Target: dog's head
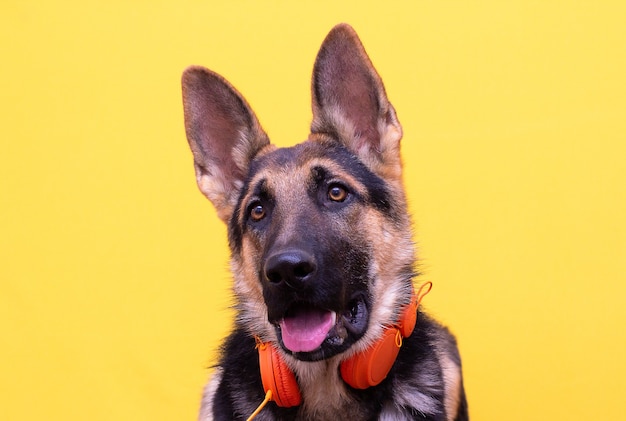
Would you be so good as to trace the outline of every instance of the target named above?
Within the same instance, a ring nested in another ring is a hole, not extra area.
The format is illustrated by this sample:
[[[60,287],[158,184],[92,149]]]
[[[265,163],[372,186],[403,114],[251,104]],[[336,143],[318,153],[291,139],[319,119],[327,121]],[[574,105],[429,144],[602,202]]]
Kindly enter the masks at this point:
[[[290,148],[277,148],[272,145],[245,99],[222,77],[205,68],[193,67],[186,70],[182,79],[186,132],[193,153],[198,187],[214,205],[220,218],[228,224],[239,324],[253,335],[279,343],[285,352],[305,361],[319,360],[343,353],[346,357],[364,348],[377,339],[385,325],[394,323],[402,306],[409,301],[414,259],[412,242],[401,178],[400,145],[402,130],[379,77],[353,29],[347,25],[337,25],[325,39],[315,62],[312,85],[313,122],[308,140]]]

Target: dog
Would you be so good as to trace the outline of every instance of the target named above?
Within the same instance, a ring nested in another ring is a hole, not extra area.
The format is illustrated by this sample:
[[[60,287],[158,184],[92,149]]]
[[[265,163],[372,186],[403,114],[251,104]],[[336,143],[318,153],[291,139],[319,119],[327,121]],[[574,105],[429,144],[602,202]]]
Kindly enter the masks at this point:
[[[382,83],[354,29],[345,23],[335,26],[322,43],[314,65],[312,83],[313,117],[308,140],[289,148],[274,147],[245,99],[225,78],[205,68],[193,65],[183,72],[182,87],[186,134],[193,156],[198,188],[213,203],[218,215],[227,225],[233,275],[236,317],[234,328],[222,345],[220,359],[204,392],[199,420],[243,420],[257,416],[259,420],[469,420],[460,359],[455,336],[417,307],[431,285],[425,284],[416,292],[414,285],[416,259],[403,183],[400,150],[402,129]]]

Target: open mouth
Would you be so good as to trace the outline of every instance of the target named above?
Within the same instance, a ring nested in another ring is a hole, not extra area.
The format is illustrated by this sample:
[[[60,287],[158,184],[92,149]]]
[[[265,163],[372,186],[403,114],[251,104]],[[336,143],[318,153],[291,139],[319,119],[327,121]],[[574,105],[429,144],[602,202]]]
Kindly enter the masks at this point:
[[[292,352],[310,352],[320,347],[337,321],[337,316],[336,312],[317,308],[305,303],[301,303],[290,308],[283,319],[279,323],[283,343],[286,348]]]
[[[278,331],[283,347],[299,358],[305,360],[317,360],[333,355],[346,349],[363,335],[366,329],[368,320],[368,311],[364,299],[358,298],[351,302],[348,310],[339,313],[304,302],[295,302],[288,309],[282,318],[278,322]]]

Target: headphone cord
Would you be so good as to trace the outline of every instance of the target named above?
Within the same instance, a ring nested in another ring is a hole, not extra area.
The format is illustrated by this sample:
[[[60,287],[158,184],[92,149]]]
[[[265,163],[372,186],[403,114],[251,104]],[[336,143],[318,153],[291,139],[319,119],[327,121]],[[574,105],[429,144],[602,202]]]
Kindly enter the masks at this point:
[[[257,408],[250,416],[246,421],[250,421],[254,419],[272,398],[272,394],[271,390],[268,390],[263,401]]]

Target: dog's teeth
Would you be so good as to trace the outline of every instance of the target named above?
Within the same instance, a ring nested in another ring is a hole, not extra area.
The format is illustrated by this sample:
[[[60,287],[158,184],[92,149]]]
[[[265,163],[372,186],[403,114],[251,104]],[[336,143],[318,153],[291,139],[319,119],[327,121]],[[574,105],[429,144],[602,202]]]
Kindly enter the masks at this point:
[[[332,311],[331,313],[331,317],[332,325],[335,325],[337,320],[337,316],[336,312]]]

